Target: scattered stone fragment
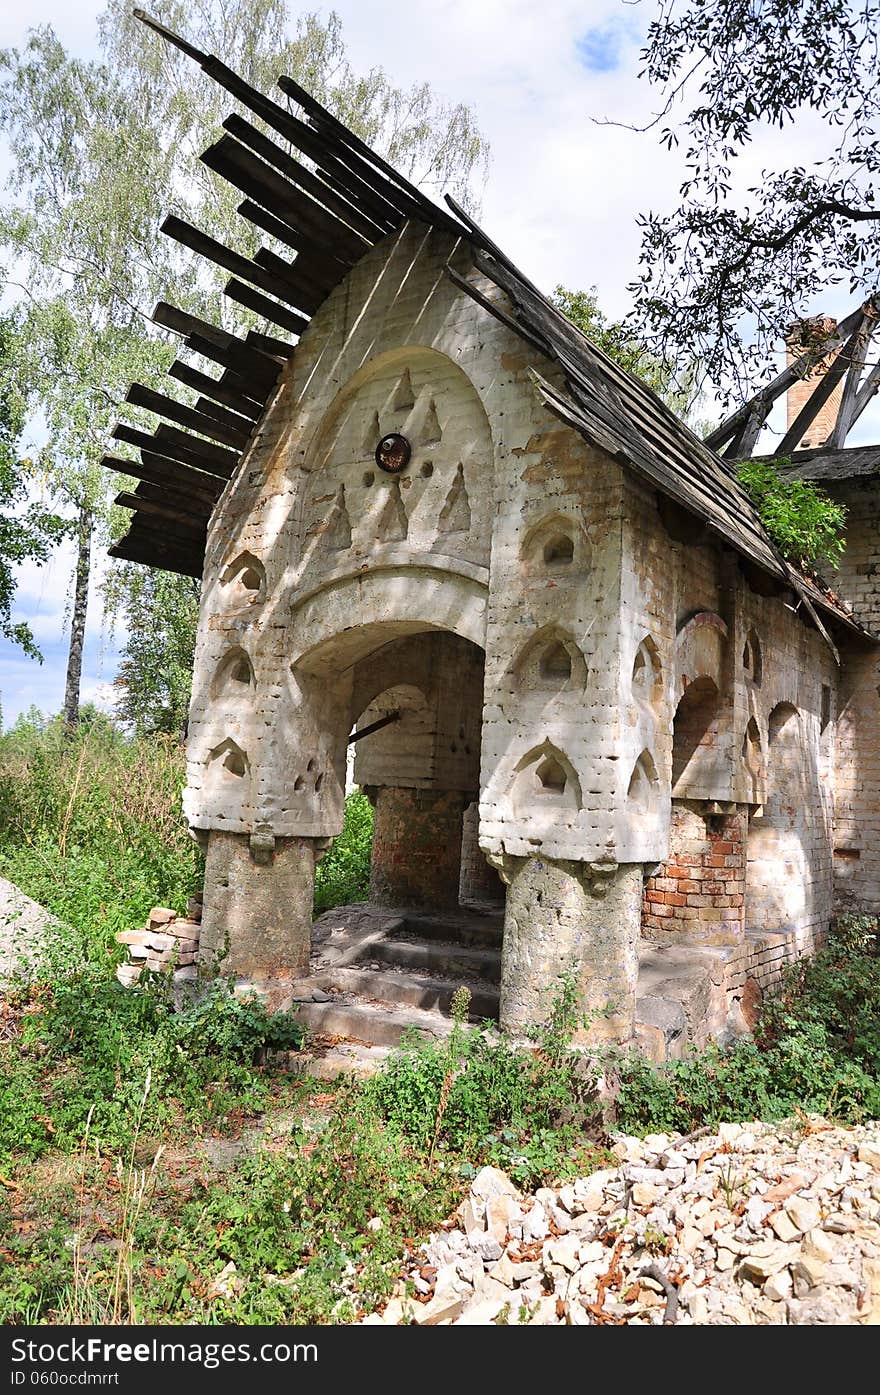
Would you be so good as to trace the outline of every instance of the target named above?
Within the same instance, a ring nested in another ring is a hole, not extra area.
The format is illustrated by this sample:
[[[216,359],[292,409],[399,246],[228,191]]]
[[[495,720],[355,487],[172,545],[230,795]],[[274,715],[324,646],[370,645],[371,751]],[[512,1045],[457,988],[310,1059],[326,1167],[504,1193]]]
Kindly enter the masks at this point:
[[[380,1320],[385,1324],[544,1325],[663,1324],[668,1313],[680,1325],[880,1325],[880,1124],[844,1129],[811,1118],[806,1132],[797,1134],[793,1125],[730,1124],[691,1140],[653,1134],[641,1140],[618,1135],[612,1148],[621,1165],[524,1197],[498,1168],[483,1167],[456,1213],[455,1226],[431,1237],[412,1258]]]

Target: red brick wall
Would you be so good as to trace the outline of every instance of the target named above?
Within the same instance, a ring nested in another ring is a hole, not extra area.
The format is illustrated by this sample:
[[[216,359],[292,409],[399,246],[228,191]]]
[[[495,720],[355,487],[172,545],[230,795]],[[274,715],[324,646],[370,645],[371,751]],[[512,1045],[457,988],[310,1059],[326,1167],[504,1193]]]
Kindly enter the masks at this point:
[[[458,792],[439,792],[382,785],[376,792],[372,854],[370,900],[381,905],[435,909],[448,909],[458,906],[464,796]]]
[[[737,943],[744,934],[745,864],[745,812],[738,809],[734,814],[705,816],[695,803],[673,801],[669,857],[645,884],[642,925],[644,934],[652,938],[672,934],[711,944]]]

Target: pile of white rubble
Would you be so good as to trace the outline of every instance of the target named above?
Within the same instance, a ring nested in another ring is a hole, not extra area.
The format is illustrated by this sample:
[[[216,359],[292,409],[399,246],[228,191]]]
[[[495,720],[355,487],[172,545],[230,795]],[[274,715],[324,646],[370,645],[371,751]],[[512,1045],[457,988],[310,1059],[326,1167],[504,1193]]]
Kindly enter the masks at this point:
[[[620,1165],[560,1187],[523,1195],[504,1173],[488,1166],[478,1174],[465,1201],[441,1233],[432,1236],[401,1279],[383,1313],[366,1317],[367,1323],[480,1324],[880,1324],[880,1123],[846,1129],[812,1118],[798,1125],[728,1124],[683,1139],[659,1134],[640,1139],[618,1135],[613,1147]]]

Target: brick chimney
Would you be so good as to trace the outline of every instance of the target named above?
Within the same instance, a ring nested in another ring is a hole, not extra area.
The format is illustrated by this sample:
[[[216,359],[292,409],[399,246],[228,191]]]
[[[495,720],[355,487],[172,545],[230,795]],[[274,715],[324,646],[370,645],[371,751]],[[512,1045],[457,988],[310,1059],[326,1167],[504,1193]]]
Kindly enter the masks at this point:
[[[789,330],[786,339],[786,363],[790,364],[812,345],[820,343],[834,334],[838,324],[834,318],[820,315],[796,322]],[[830,397],[807,428],[796,449],[807,449],[821,446],[826,442],[834,428],[841,404],[843,389],[843,378],[833,390]],[[787,428],[791,428],[796,418],[831,365],[840,350],[836,350],[820,361],[807,377],[797,380],[787,392]]]

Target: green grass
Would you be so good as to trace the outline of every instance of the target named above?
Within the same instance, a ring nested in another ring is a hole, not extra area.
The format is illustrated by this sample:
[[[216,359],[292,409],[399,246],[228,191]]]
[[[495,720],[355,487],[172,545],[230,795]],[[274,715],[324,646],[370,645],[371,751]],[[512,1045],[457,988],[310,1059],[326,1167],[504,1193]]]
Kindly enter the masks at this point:
[[[715,1048],[658,1069],[635,1057],[614,1055],[604,1065],[620,1084],[613,1106],[598,1096],[597,1066],[569,1047],[579,1020],[571,977],[563,975],[550,1019],[525,1047],[466,1026],[467,1000],[459,996],[455,1029],[443,1042],[405,1041],[374,1080],[318,1089],[288,1069],[300,1039],[296,1023],[235,997],[221,978],[205,986],[198,999],[175,1008],[161,980],[124,990],[115,980],[115,929],[139,924],[154,901],[182,908],[202,870],[178,810],[183,764],[178,748],[161,740],[133,742],[98,724],[68,743],[53,726],[29,721],[0,739],[0,870],[71,923],[82,952],[72,968],[64,944],[35,985],[23,986],[0,1004],[0,1322],[347,1322],[383,1301],[417,1242],[449,1215],[477,1169],[486,1161],[504,1168],[523,1188],[557,1182],[605,1164],[608,1123],[632,1132],[692,1129],[724,1119],[789,1116],[806,1109],[851,1122],[880,1115],[880,958],[874,922],[850,920],[816,957],[790,969],[779,992],[765,1004],[754,1041],[725,1052]],[[318,907],[366,894],[371,814],[367,800],[356,794],[349,802],[345,832],[319,870]],[[213,1281],[232,1262],[233,1284],[220,1293]]]

